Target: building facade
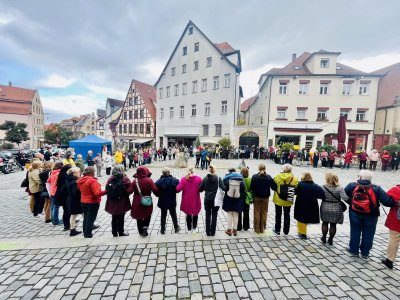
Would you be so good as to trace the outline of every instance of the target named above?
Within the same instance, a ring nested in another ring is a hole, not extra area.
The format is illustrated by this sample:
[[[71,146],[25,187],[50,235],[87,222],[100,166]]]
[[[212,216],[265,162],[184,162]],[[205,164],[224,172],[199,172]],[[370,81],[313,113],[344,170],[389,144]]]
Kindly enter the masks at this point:
[[[153,143],[155,138],[156,130],[156,108],[155,104],[156,98],[156,91],[153,86],[136,80],[132,80],[124,103],[121,110],[117,125],[117,135],[123,147],[128,149],[137,148]]]
[[[26,130],[29,134],[29,140],[21,143],[21,148],[27,148],[36,149],[44,146],[44,115],[43,108],[38,91],[36,90],[27,89],[13,86],[10,81],[9,85],[0,85],[0,124],[2,124],[6,121],[11,121],[28,124]],[[5,131],[0,131],[0,142],[1,144],[5,142]]]
[[[160,147],[178,144],[192,145],[198,136],[203,144],[217,143],[221,137],[232,136],[236,122],[239,117],[241,90],[239,86],[239,77],[241,70],[241,62],[240,51],[235,49],[227,43],[214,44],[193,22],[189,21],[161,74],[155,85],[157,92],[157,121],[156,138],[157,146]]]
[[[379,81],[379,85],[378,100],[374,131],[375,135],[374,140],[374,148],[380,150],[385,145],[399,142],[400,128],[400,63],[398,63],[379,70],[372,73],[382,76]]]
[[[105,135],[105,139],[113,142],[113,145],[116,141],[116,137],[117,133],[116,131],[116,127],[118,120],[124,101],[110,98],[107,98],[106,103],[105,126],[104,124]]]
[[[96,135],[104,139],[105,137],[105,122],[106,110],[102,109],[97,109],[96,129]]]
[[[371,150],[373,143],[373,134],[379,76],[374,74],[368,74],[336,62],[340,52],[330,52],[321,50],[313,53],[304,53],[298,57],[292,55],[292,61],[285,67],[272,69],[261,76],[259,82],[259,94],[257,100],[250,106],[245,114],[247,125],[266,126],[268,140],[266,142],[267,146],[278,145],[284,142],[291,142],[302,148],[318,147],[325,144],[337,145],[338,122],[341,115],[345,116],[347,131],[346,146],[354,151]]]

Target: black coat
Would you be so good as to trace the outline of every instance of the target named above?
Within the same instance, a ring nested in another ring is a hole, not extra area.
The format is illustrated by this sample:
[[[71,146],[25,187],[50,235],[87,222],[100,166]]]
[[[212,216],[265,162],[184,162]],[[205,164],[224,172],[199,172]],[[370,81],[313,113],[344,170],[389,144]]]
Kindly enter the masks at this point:
[[[131,182],[127,176],[123,176],[121,173],[120,175],[118,175],[122,177],[122,183],[124,187],[125,191],[122,195],[121,199],[117,200],[106,200],[105,211],[112,215],[119,215],[124,214],[129,211],[131,210],[131,203],[130,201],[128,189],[130,188]],[[106,187],[110,182],[117,175],[111,175],[106,184]]]
[[[78,178],[72,175],[67,175],[67,177],[65,183],[65,190],[67,195],[66,200],[67,205],[69,208],[71,216],[73,214],[82,214],[83,212],[80,199],[81,195],[80,191],[77,187],[77,186],[76,182]]]
[[[158,207],[162,209],[171,209],[176,208],[177,203],[176,200],[176,188],[179,184],[179,180],[171,175],[167,176],[162,175],[160,179],[155,182],[156,187],[157,185],[158,191],[157,196],[159,197],[158,202]]]
[[[207,205],[214,206],[214,202],[216,194],[218,190],[218,188],[221,188],[225,192],[226,188],[221,178],[216,175],[207,174],[203,179],[199,187],[199,192],[205,192],[204,200],[204,204]]]
[[[325,199],[325,194],[320,186],[312,182],[300,181],[295,191],[297,196],[296,198],[294,210],[294,218],[298,221],[302,223],[309,224],[317,224],[320,222],[319,209],[318,199]]]
[[[270,175],[262,176],[258,173],[258,174],[253,175],[251,180],[250,189],[253,194],[254,197],[267,198],[269,198],[271,193],[270,191],[271,189],[276,190],[276,184],[272,177]]]
[[[39,174],[39,177],[42,183],[42,193],[48,193],[46,186],[46,183],[49,177],[49,175],[50,171],[48,170],[46,171],[44,171]]]

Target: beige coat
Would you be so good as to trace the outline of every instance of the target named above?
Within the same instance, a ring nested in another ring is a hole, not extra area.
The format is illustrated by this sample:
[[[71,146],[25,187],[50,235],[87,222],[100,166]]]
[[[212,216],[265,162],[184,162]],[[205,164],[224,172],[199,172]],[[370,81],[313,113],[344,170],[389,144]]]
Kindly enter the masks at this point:
[[[41,191],[41,181],[39,177],[40,170],[39,169],[35,169],[31,171],[30,171],[28,175],[29,185],[29,189],[31,193],[36,193]]]

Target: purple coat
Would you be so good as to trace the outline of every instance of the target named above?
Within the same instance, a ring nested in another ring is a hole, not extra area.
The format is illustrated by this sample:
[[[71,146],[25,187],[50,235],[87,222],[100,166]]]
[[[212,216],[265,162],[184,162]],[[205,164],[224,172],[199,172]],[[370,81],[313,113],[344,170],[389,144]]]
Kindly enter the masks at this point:
[[[130,210],[131,208],[131,204],[128,191],[131,185],[131,183],[128,177],[124,176],[122,179],[122,182],[125,189],[125,193],[123,195],[120,200],[115,200],[111,201],[107,200],[106,203],[105,207],[105,211],[112,215],[116,215],[123,214]],[[108,180],[106,184],[106,186],[107,186],[113,177],[112,175]]]
[[[188,178],[190,179],[186,179],[186,177],[182,177],[176,189],[177,193],[178,192],[182,191],[182,199],[181,203],[180,210],[189,215],[198,215],[201,210],[201,201],[200,196],[199,189],[202,179],[200,176],[195,175]]]

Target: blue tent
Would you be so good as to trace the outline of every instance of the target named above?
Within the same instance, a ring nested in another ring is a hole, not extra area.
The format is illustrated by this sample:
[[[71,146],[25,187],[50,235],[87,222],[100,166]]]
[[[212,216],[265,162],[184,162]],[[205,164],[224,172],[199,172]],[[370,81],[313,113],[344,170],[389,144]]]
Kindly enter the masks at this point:
[[[102,151],[103,145],[107,145],[107,150],[111,152],[111,141],[106,140],[98,137],[95,135],[89,135],[84,137],[77,140],[70,141],[69,143],[69,147],[74,148],[75,152],[76,155],[81,154],[84,160],[87,155],[88,151],[91,150],[93,151],[93,155],[96,156],[99,152],[101,155]]]

